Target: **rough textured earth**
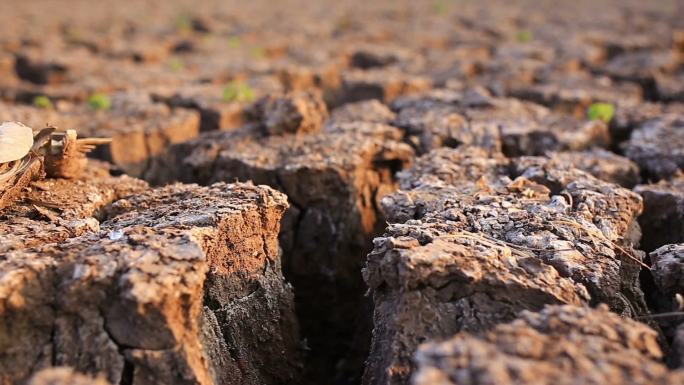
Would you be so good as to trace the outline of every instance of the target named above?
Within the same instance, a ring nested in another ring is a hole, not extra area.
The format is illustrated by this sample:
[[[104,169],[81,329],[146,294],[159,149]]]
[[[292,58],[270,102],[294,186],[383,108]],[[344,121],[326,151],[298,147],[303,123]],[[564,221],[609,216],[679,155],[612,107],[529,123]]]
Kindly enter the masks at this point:
[[[161,167],[179,172],[171,178],[208,184],[218,181],[247,180],[270,185],[287,194],[291,206],[284,218],[280,235],[286,277],[299,289],[296,296],[303,332],[312,350],[310,358],[316,361],[325,355],[332,355],[335,362],[348,358],[348,352],[367,345],[368,326],[359,331],[356,325],[365,325],[371,316],[362,297],[363,283],[359,273],[373,236],[381,225],[383,217],[378,209],[380,197],[396,188],[393,173],[409,164],[414,153],[409,145],[400,142],[401,130],[384,124],[360,122],[342,123],[333,121],[318,132],[300,132],[282,135],[264,135],[260,125],[200,139],[183,144],[169,151],[170,164]],[[312,115],[319,116],[317,109]]]
[[[27,385],[109,385],[110,383],[101,377],[92,378],[94,377],[81,374],[68,367],[55,367],[42,370],[31,377]]]
[[[637,280],[642,256],[633,249],[639,236],[637,219],[642,207],[640,197],[630,191],[599,180],[577,169],[559,166],[555,161],[542,158],[521,158],[510,162],[502,157],[485,157],[485,152],[478,149],[441,149],[419,158],[412,169],[399,174],[401,190],[382,199],[383,208],[391,222],[382,238],[376,238],[374,250],[369,254],[364,276],[373,296],[375,305],[373,341],[364,379],[365,383],[404,383],[412,371],[410,360],[413,350],[426,338],[445,338],[456,332],[486,330],[499,323],[511,320],[522,309],[538,310],[547,304],[564,303],[578,305],[608,303],[613,310],[621,314],[636,316],[649,312]]]
[[[644,205],[644,214],[639,218],[644,232],[642,240],[642,245],[645,250],[651,251],[657,248],[668,244],[684,242],[684,176],[680,175],[672,180],[659,182],[655,184],[641,185],[635,187],[635,191],[643,197]]]
[[[624,154],[638,164],[643,172],[648,178],[656,180],[671,177],[684,167],[684,118],[680,115],[666,115],[660,118],[648,121],[637,127],[631,134],[629,141],[624,144]]]
[[[282,279],[277,238],[281,217],[287,207],[285,196],[265,187],[218,184],[209,187],[176,185],[123,197],[102,208],[99,221],[93,215],[94,205],[78,211],[58,202],[69,197],[53,190],[52,207],[63,210],[38,231],[56,233],[54,238],[36,245],[18,244],[2,256],[0,271],[0,331],[2,383],[23,382],[34,370],[53,365],[67,365],[88,373],[103,373],[111,383],[176,383],[209,384],[232,382],[261,384],[291,382],[299,369],[299,343],[291,287]],[[80,234],[66,234],[50,226],[80,215],[88,227]],[[54,181],[73,184],[63,189],[68,193],[76,187],[78,182]],[[10,220],[21,213],[9,213]]]
[[[4,0],[0,6],[0,120],[22,121],[37,132],[47,126],[77,130],[79,137],[111,138],[111,144],[93,150],[86,173],[72,180],[51,178],[59,141],[28,155],[35,161],[22,179],[13,173],[16,163],[0,165],[0,190],[0,384],[36,381],[107,381],[113,384],[289,384],[378,385],[434,382],[455,383],[593,382],[674,383],[682,377],[670,368],[684,366],[684,336],[678,254],[683,239],[684,21],[679,0],[578,0],[570,2],[445,0],[321,1],[168,0],[100,2],[83,0]],[[0,131],[0,151],[13,143]],[[602,317],[608,326],[587,334]]]
[[[619,317],[603,306],[596,309],[567,306],[548,306],[538,312],[524,311],[512,322],[499,325],[490,331],[478,334],[461,333],[443,342],[429,343],[422,346],[416,355],[418,369],[412,381],[413,385],[446,384],[565,384],[585,383],[608,384],[677,384],[684,380],[684,371],[670,372],[660,361],[663,355],[657,341],[657,334],[646,325]]]

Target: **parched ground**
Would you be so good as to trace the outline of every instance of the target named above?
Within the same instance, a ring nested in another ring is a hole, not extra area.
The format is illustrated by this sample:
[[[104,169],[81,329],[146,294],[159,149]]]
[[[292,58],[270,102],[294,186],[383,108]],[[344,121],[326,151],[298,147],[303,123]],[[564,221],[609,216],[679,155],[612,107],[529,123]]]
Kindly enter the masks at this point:
[[[684,377],[684,171],[684,6],[678,1],[474,1],[466,0],[302,1],[166,1],[4,0],[0,5],[0,121],[20,121],[37,131],[47,126],[77,130],[81,137],[110,137],[111,144],[96,148],[83,175],[72,179],[41,178],[0,195],[0,384],[451,384],[680,383]]]

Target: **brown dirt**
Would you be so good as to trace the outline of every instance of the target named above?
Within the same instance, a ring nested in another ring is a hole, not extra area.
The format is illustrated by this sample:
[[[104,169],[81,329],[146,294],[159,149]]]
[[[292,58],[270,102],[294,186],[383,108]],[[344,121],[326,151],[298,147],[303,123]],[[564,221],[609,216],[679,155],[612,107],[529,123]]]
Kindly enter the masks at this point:
[[[0,120],[20,121],[38,130],[48,125],[77,130],[80,137],[112,137],[112,143],[93,152],[86,173],[73,180],[44,177],[41,162],[13,188],[0,191],[0,383],[103,382],[88,376],[100,373],[111,384],[320,384],[529,383],[563,383],[577,377],[586,382],[678,382],[684,364],[684,328],[678,296],[683,216],[684,24],[677,0],[540,2],[536,1],[280,1],[192,0],[95,2],[83,0],[6,0],[0,9]]]

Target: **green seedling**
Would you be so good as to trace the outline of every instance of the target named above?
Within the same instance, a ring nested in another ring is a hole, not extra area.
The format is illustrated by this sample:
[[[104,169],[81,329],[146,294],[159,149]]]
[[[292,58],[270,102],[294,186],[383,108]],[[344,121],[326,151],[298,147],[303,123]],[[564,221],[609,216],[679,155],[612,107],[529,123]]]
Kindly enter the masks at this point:
[[[111,107],[111,100],[106,94],[98,93],[89,97],[87,102],[90,107],[94,110],[98,111],[109,110]]]
[[[224,88],[223,93],[223,100],[226,102],[252,102],[255,98],[255,92],[248,84],[241,82],[234,81],[230,83]]]
[[[33,98],[33,105],[36,107],[44,109],[53,109],[53,104],[49,98],[44,95],[40,95]]]
[[[181,59],[177,58],[172,58],[169,62],[169,67],[173,72],[177,72],[181,71],[185,68],[185,64],[184,63]]]
[[[516,33],[516,40],[521,43],[527,43],[533,40],[533,35],[531,31],[527,30],[521,30]]]
[[[266,51],[264,48],[260,47],[253,47],[250,49],[250,53],[253,58],[258,59],[264,58],[266,55]]]
[[[192,32],[193,28],[192,21],[189,17],[185,15],[182,15],[177,18],[175,22],[175,26],[178,32],[185,33]]]
[[[590,105],[587,111],[587,115],[590,120],[602,120],[608,124],[614,116],[615,109],[613,105],[609,103],[595,103]]]
[[[432,4],[433,12],[439,15],[443,15],[447,13],[449,9],[449,4],[447,0],[434,0]]]
[[[228,38],[228,47],[232,49],[235,49],[240,48],[241,44],[241,40],[239,37],[235,36],[232,36]]]

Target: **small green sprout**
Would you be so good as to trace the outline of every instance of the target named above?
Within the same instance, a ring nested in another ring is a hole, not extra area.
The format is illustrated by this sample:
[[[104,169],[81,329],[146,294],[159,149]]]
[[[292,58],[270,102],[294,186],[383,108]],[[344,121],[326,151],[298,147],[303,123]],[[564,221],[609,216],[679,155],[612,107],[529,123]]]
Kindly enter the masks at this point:
[[[225,86],[223,93],[223,100],[226,102],[252,102],[255,98],[255,93],[253,89],[247,84],[242,82],[234,81]]]
[[[432,6],[433,12],[439,15],[443,15],[447,13],[449,9],[449,4],[447,0],[434,0],[432,4]]]
[[[191,32],[193,29],[192,20],[186,15],[182,15],[178,16],[175,22],[175,26],[178,32],[184,33]]]
[[[228,38],[228,47],[232,49],[235,49],[240,48],[241,44],[241,39],[237,36],[232,36]]]
[[[521,43],[527,43],[533,40],[533,35],[531,31],[527,30],[521,30],[516,33],[516,40]]]
[[[89,97],[87,102],[90,107],[94,110],[98,111],[103,110],[109,110],[111,107],[111,101],[109,97],[105,94],[100,93],[96,93]]]
[[[53,109],[54,107],[52,102],[47,96],[43,95],[40,95],[33,98],[33,105],[36,107],[44,109]]]
[[[184,63],[181,59],[177,58],[172,58],[169,62],[168,64],[170,69],[174,72],[178,72],[184,69],[185,68],[185,64]]]
[[[264,48],[255,46],[250,49],[250,53],[252,57],[257,59],[264,58],[266,55],[266,51]]]
[[[587,115],[590,120],[602,120],[608,124],[614,116],[615,109],[613,105],[609,103],[594,103],[590,105],[587,111]]]

